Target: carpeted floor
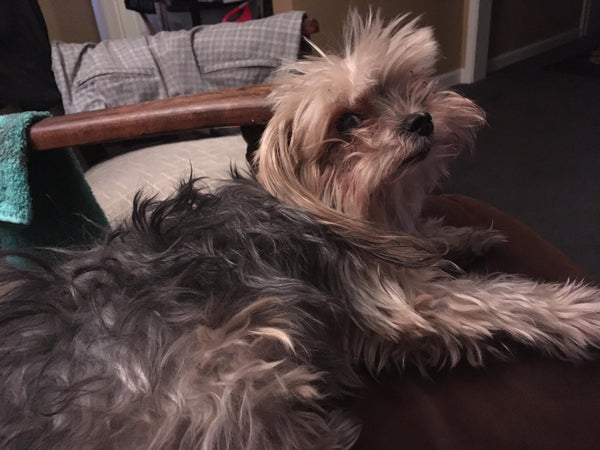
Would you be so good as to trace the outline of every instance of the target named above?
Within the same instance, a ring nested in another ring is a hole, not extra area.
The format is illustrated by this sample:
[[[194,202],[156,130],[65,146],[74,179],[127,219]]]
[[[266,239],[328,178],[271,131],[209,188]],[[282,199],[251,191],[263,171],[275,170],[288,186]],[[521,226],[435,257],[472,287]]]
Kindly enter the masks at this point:
[[[590,67],[583,56],[593,48],[594,41],[578,41],[490,74],[486,79],[474,84],[456,87],[462,93],[478,102],[487,111],[489,126],[481,131],[474,156],[464,154],[455,162],[450,179],[441,187],[443,192],[462,193],[478,198],[511,214],[529,225],[587,270],[595,280],[600,281],[600,75],[597,67]]]

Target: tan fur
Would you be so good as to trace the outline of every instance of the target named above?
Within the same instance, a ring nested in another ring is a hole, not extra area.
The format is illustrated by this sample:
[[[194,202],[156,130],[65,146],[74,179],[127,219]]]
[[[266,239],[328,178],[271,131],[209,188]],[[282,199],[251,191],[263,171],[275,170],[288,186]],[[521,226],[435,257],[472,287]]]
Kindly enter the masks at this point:
[[[344,226],[361,233],[375,224],[382,231],[414,231],[424,196],[430,191],[445,172],[448,162],[464,149],[473,146],[476,128],[484,123],[484,114],[473,102],[453,92],[441,89],[431,77],[438,54],[431,28],[417,28],[415,20],[408,22],[404,16],[384,26],[379,16],[370,16],[364,22],[358,15],[350,15],[345,54],[297,62],[281,72],[271,98],[275,112],[257,153],[258,179],[272,194],[283,200],[312,210],[323,219],[334,223],[345,220]],[[435,131],[430,140],[401,133],[398,129],[407,115],[421,111],[428,111],[434,117]],[[336,119],[349,111],[363,117],[362,123],[354,129],[350,140],[339,136],[335,128]],[[426,145],[432,151],[421,164],[406,166],[402,163]]]

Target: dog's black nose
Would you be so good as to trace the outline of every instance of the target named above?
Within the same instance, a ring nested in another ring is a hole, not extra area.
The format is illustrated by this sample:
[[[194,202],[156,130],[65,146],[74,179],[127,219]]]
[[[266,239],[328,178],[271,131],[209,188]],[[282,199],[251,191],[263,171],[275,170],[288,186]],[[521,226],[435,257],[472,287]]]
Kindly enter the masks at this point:
[[[434,129],[431,115],[427,112],[418,112],[410,115],[405,119],[404,123],[405,129],[409,132],[413,133],[417,133],[421,136],[425,136],[426,137],[431,135]]]

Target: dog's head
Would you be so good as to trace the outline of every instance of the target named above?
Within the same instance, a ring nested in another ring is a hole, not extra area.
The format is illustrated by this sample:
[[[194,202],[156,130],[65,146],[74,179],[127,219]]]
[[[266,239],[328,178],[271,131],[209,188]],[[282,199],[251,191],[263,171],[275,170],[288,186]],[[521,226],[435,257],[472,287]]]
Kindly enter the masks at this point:
[[[453,92],[441,89],[432,77],[439,52],[431,28],[418,28],[415,20],[409,21],[403,16],[385,25],[377,13],[362,20],[355,12],[349,14],[343,56],[327,55],[297,62],[281,71],[271,96],[275,113],[268,126],[257,154],[258,180],[272,193],[283,201],[297,204],[334,221],[339,218],[331,209],[344,216],[368,221],[380,228],[396,231],[410,231],[426,194],[430,192],[445,172],[449,161],[465,148],[473,145],[476,128],[484,122],[484,114],[473,102]]]

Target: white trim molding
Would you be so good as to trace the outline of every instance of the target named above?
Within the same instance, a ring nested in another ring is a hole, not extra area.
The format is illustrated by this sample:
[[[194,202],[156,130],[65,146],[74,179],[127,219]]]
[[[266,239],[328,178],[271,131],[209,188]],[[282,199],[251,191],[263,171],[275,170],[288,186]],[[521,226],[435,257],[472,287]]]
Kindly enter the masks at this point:
[[[439,84],[443,87],[449,87],[458,84],[463,83],[463,75],[464,69],[460,68],[462,69],[458,69],[440,74],[435,77]]]
[[[569,42],[578,38],[580,32],[579,27],[571,30],[551,37],[547,39],[530,44],[512,51],[507,52],[490,59],[488,62],[488,71],[493,71],[501,69],[507,66],[534,56]]]
[[[580,19],[579,36],[581,38],[587,36],[589,29],[589,20],[591,13],[592,4],[591,0],[583,0],[582,11]]]
[[[464,68],[461,74],[461,83],[471,83],[485,78],[487,71],[487,65],[492,5],[492,0],[468,0],[468,7],[467,26],[465,40],[465,47]]]

